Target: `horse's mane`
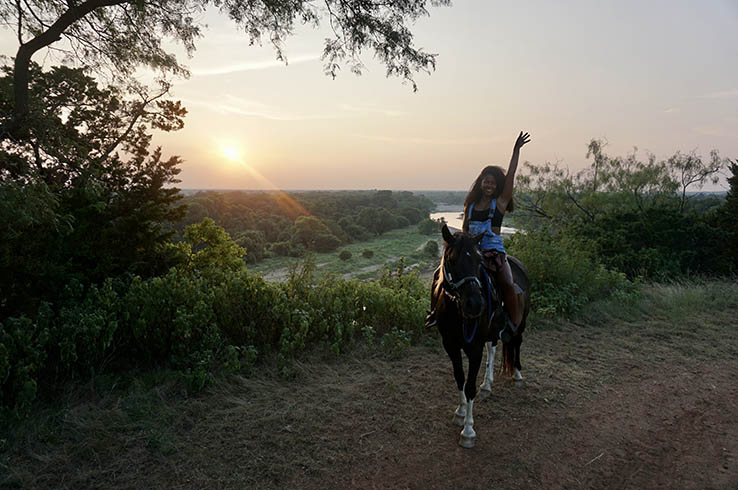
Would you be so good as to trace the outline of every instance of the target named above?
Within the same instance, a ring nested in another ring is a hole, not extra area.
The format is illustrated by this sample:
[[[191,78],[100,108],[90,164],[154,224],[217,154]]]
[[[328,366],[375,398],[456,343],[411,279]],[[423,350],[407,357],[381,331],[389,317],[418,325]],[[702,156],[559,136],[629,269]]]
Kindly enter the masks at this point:
[[[440,264],[440,277],[435,286],[433,293],[434,297],[439,297],[438,295],[442,294],[443,285],[446,281],[444,272],[444,268],[446,257],[446,253],[449,247],[444,246]],[[469,234],[463,231],[458,231],[453,234],[453,237],[456,239],[463,237],[472,238]]]

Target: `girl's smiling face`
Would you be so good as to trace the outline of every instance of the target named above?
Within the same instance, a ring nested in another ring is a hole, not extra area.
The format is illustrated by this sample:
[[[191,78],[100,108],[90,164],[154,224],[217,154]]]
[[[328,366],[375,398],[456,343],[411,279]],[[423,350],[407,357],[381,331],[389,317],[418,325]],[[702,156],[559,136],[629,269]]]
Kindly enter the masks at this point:
[[[493,175],[487,175],[484,176],[481,182],[481,188],[483,196],[487,198],[491,198],[495,194],[496,188],[496,181]]]

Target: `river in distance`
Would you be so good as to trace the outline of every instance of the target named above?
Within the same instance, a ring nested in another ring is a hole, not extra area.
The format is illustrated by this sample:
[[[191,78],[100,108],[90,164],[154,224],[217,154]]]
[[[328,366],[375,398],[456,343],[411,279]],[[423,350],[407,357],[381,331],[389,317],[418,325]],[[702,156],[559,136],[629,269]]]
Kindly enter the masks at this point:
[[[449,207],[441,211],[430,214],[430,218],[436,220],[444,219],[449,227],[454,229],[461,230],[463,221],[463,208],[453,209]],[[501,229],[501,235],[506,236],[511,235],[518,231],[517,229],[512,227],[502,226]]]

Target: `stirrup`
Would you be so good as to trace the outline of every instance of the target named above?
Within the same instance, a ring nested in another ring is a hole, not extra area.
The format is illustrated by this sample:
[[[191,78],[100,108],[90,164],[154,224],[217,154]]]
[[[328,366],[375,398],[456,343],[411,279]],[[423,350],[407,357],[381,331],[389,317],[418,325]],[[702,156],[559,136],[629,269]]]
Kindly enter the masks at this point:
[[[425,327],[428,328],[435,326],[437,323],[435,313],[435,308],[434,310],[430,310],[427,314],[425,320]]]

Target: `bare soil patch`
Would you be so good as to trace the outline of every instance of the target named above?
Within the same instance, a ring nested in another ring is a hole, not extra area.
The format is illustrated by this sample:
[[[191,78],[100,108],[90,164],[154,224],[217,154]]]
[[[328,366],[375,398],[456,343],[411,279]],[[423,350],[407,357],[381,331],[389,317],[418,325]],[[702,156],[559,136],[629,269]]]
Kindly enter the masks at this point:
[[[738,488],[738,304],[726,311],[675,321],[664,313],[636,322],[609,318],[603,322],[561,323],[527,332],[523,348],[523,383],[497,377],[490,397],[475,404],[476,447],[469,450],[457,446],[460,428],[450,423],[457,396],[449,362],[434,333],[398,360],[360,350],[347,357],[297,362],[294,379],[286,381],[265,373],[248,378],[237,377],[195,398],[186,399],[173,388],[158,387],[161,403],[135,419],[124,401],[113,395],[71,404],[52,434],[34,438],[3,453],[0,469],[9,472],[4,485],[28,488],[390,488],[431,489],[462,488]],[[147,426],[151,416],[160,423]]]

